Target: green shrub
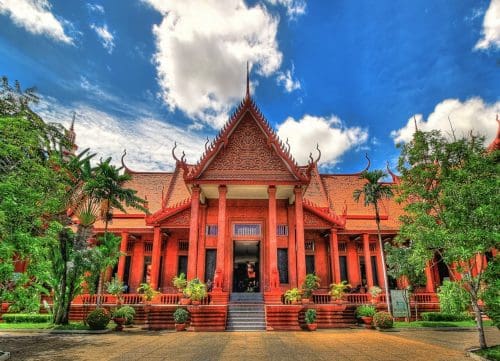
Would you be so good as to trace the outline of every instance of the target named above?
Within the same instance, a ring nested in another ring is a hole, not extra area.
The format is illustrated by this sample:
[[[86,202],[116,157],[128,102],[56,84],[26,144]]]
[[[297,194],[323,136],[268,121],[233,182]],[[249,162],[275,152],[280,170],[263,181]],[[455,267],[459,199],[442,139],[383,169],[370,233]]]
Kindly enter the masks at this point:
[[[425,313],[421,313],[421,317],[422,321],[441,321],[448,322],[463,321],[472,320],[473,318],[468,312],[464,312],[457,314],[453,314],[442,312],[423,312]]]
[[[194,278],[187,283],[186,287],[183,292],[185,293],[183,294],[192,300],[190,301],[200,301],[204,299],[207,295],[207,289],[205,284],[201,282],[198,278]]]
[[[51,321],[52,319],[52,315],[48,314],[3,314],[2,316],[2,320],[6,323],[47,323]]]
[[[134,308],[130,306],[123,306],[114,310],[112,314],[114,319],[115,318],[125,318],[127,323],[131,323],[132,322],[136,312]]]
[[[493,260],[489,261],[484,275],[485,286],[481,296],[485,304],[485,311],[488,316],[493,322],[496,327],[500,329],[500,255],[497,255]]]
[[[313,274],[307,274],[305,279],[302,285],[302,295],[303,297],[309,299],[312,295],[314,290],[318,289],[320,285],[320,278],[317,276]]]
[[[453,314],[459,314],[467,310],[470,304],[470,299],[468,294],[466,290],[462,288],[458,282],[444,281],[442,286],[438,290],[438,295],[440,306],[440,311],[444,313]]]
[[[189,313],[186,309],[182,308],[177,308],[174,313],[173,316],[174,320],[176,324],[181,324],[186,323],[189,315]]]
[[[308,324],[312,324],[316,322],[316,320],[317,314],[316,309],[307,309],[305,313],[305,322]]]
[[[391,315],[387,312],[383,311],[379,312],[377,312],[373,317],[373,322],[374,326],[379,328],[382,329],[388,329],[393,327],[393,319]]]
[[[102,330],[106,328],[109,323],[111,318],[108,310],[102,308],[98,308],[90,312],[86,319],[86,322],[90,328],[90,329],[95,330]]]
[[[286,291],[284,295],[285,301],[290,302],[297,302],[301,300],[301,291],[297,288],[293,288],[291,289]]]
[[[372,317],[374,316],[376,312],[376,308],[372,305],[368,305],[364,304],[366,305],[361,305],[357,307],[355,311],[356,317]]]

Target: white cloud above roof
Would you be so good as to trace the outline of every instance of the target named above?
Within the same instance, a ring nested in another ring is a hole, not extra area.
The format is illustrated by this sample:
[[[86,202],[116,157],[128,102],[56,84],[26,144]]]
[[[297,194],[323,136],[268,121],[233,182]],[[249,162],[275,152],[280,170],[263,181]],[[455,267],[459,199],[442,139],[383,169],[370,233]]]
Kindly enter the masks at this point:
[[[287,16],[291,19],[295,19],[300,16],[305,14],[307,5],[305,0],[267,0],[267,2],[273,5],[280,5],[286,8]]]
[[[476,43],[475,48],[477,50],[483,50],[487,49],[491,47],[500,48],[500,0],[492,0],[484,16],[482,33],[483,37]]]
[[[422,114],[416,114],[410,117],[404,127],[391,132],[391,136],[395,143],[406,143],[411,141],[415,128],[414,123],[416,119],[418,129],[422,131],[439,130],[445,135],[452,136],[451,124],[457,137],[468,134],[471,130],[486,137],[486,142],[489,143],[495,136],[497,129],[496,115],[500,113],[500,100],[492,104],[485,103],[480,97],[474,97],[462,102],[457,99],[446,99],[436,105],[435,109],[425,120]]]
[[[64,25],[70,25],[68,21],[55,16],[51,11],[52,5],[48,0],[0,0],[0,14],[8,15],[17,26],[22,27],[30,33],[38,35],[45,35],[57,41],[69,44],[73,44],[73,39],[65,33]]]
[[[102,26],[98,26],[95,24],[91,24],[90,27],[94,30],[98,37],[102,45],[108,52],[110,54],[112,53],[115,46],[113,33],[109,31],[107,24],[105,24]]]
[[[288,139],[292,153],[298,163],[303,165],[307,163],[311,151],[316,158],[316,145],[318,143],[322,154],[320,162],[321,165],[332,166],[339,162],[342,156],[349,150],[358,147],[367,141],[368,137],[368,131],[359,127],[346,127],[342,121],[335,115],[324,117],[309,115],[305,115],[300,119],[296,120],[290,116],[284,122],[277,126],[277,134],[284,142]]]
[[[247,6],[243,0],[210,0],[202,1],[188,0],[175,2],[156,0],[144,0],[163,15],[161,23],[153,27],[157,50],[154,58],[163,100],[172,110],[177,109],[182,111],[196,122],[216,128],[221,127],[227,119],[231,107],[244,96],[246,62],[249,61],[258,74],[265,77],[273,76],[281,66],[283,56],[278,46],[277,35],[279,19],[269,13],[264,5],[258,4],[252,7]]]

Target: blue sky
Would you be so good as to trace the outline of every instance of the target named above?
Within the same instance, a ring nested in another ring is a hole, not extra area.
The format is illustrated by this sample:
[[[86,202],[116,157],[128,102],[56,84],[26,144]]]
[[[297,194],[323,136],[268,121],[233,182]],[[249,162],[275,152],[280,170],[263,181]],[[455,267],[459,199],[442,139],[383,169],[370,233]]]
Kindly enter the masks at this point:
[[[395,143],[411,139],[414,117],[422,129],[450,131],[449,118],[458,134],[473,128],[491,140],[496,132],[495,114],[500,113],[500,0],[356,1],[249,0],[165,1],[161,0],[117,1],[0,0],[0,74],[19,80],[24,87],[36,85],[43,100],[37,108],[46,120],[68,124],[74,110],[77,114],[77,142],[81,148],[90,147],[101,155],[118,159],[126,147],[128,166],[138,170],[170,170],[174,162],[170,153],[174,140],[179,143],[191,162],[195,162],[201,154],[206,137],[213,137],[244,95],[246,61],[250,61],[252,94],[264,114],[283,139],[288,138],[294,155],[303,164],[318,141],[323,154],[321,165],[324,172],[345,173],[357,172],[365,167],[365,151],[370,155],[373,167],[384,167],[387,160],[394,164],[398,154]]]

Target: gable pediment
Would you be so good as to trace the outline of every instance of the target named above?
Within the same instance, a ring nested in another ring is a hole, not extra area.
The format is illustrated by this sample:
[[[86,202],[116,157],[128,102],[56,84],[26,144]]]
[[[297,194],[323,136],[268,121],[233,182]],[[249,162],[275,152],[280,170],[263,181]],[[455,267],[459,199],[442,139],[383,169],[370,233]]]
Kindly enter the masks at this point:
[[[281,181],[297,181],[298,179],[289,168],[283,159],[278,155],[274,146],[251,113],[247,111],[236,125],[232,131],[227,137],[224,144],[213,158],[206,166],[198,178],[200,180],[263,180],[270,181],[274,180]]]

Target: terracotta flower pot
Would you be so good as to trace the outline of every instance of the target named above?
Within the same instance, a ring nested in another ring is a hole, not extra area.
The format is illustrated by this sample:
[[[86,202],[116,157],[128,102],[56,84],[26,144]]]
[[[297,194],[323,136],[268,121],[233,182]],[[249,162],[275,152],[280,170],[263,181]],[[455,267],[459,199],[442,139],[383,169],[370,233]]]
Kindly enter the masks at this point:
[[[179,324],[175,323],[175,327],[176,331],[185,331],[186,327],[186,324],[184,323]]]
[[[191,300],[188,298],[184,298],[184,297],[180,299],[180,304],[183,305],[187,305],[191,304]]]
[[[118,317],[113,318],[113,320],[116,324],[115,331],[122,331],[124,327],[123,328],[123,324],[126,322],[126,318]]]
[[[310,324],[306,324],[308,330],[311,331],[316,331],[317,329],[317,323],[312,323]]]
[[[302,298],[302,304],[303,304],[305,305],[310,303],[311,302],[309,298]]]
[[[360,318],[363,322],[365,326],[365,328],[370,329],[372,329],[373,328],[372,323],[373,317],[365,316],[361,316]]]
[[[191,302],[192,305],[200,305],[201,303],[201,301],[197,301],[193,300]]]

